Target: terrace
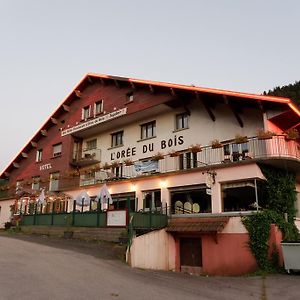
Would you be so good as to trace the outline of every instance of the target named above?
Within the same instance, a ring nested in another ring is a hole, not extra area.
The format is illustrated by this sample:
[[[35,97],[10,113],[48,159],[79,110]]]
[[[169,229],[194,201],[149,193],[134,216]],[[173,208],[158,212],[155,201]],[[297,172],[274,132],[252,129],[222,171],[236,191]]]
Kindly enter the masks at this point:
[[[94,185],[101,182],[128,179],[148,176],[151,175],[168,173],[186,171],[202,168],[225,166],[229,164],[244,163],[251,161],[262,161],[275,167],[280,165],[284,159],[286,167],[292,170],[299,168],[300,160],[300,145],[294,140],[288,140],[283,134],[263,139],[262,138],[254,137],[241,141],[234,140],[223,142],[218,145],[202,147],[196,150],[192,149],[182,152],[176,152],[160,157],[154,157],[146,161],[137,161],[129,163],[123,163],[107,165],[99,170],[93,170],[93,168],[80,175],[80,186]]]

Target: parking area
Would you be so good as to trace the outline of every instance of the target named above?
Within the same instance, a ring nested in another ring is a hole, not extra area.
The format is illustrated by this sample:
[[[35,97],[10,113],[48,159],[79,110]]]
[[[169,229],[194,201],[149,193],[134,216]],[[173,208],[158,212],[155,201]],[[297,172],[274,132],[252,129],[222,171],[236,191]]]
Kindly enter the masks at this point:
[[[102,242],[91,242],[76,240],[69,240],[39,236],[9,235],[2,233],[0,237],[0,299],[100,299],[203,299],[294,299],[300,297],[300,275],[270,275],[265,278],[261,276],[223,277],[217,277],[195,276],[170,272],[133,269],[126,265],[123,259],[124,249],[120,246],[112,243]]]

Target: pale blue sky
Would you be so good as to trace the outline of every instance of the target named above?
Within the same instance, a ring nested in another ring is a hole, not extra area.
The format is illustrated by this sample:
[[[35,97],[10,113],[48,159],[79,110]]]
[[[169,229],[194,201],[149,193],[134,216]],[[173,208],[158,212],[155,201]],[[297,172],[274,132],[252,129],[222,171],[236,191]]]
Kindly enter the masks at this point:
[[[300,46],[300,0],[187,0],[183,1],[173,0],[92,1],[66,0],[0,0],[0,98],[1,107],[0,132],[1,136],[0,157],[0,171],[4,169],[85,74],[89,72],[102,73],[162,81],[191,84],[208,87],[258,93],[278,85],[288,84],[300,79],[300,64],[299,60]]]

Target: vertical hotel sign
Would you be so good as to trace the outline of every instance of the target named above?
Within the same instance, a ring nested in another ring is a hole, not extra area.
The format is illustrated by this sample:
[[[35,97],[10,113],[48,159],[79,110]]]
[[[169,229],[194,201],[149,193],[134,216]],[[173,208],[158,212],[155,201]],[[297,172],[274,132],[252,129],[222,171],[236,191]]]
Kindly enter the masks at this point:
[[[98,117],[80,124],[73,127],[69,128],[66,129],[61,132],[61,136],[63,136],[71,134],[75,132],[83,130],[97,125],[102,123],[116,118],[126,114],[127,112],[127,107],[126,107],[119,110],[115,111],[103,116]]]

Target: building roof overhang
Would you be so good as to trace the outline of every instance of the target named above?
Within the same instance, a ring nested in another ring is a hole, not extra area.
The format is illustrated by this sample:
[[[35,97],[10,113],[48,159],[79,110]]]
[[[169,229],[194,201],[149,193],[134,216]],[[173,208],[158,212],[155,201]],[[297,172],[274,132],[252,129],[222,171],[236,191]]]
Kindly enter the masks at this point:
[[[216,234],[221,232],[225,227],[229,220],[229,217],[225,217],[203,218],[191,218],[186,217],[184,218],[177,218],[171,219],[166,230],[167,232],[178,233],[189,233],[210,234]]]

